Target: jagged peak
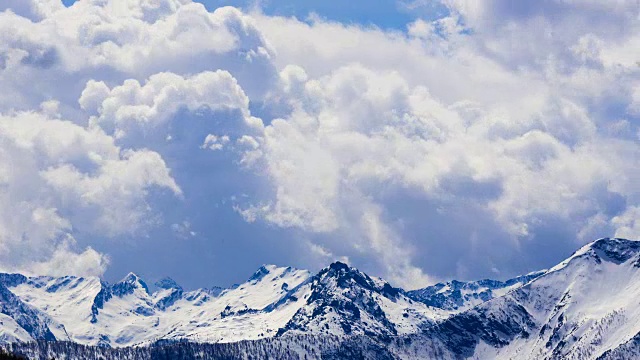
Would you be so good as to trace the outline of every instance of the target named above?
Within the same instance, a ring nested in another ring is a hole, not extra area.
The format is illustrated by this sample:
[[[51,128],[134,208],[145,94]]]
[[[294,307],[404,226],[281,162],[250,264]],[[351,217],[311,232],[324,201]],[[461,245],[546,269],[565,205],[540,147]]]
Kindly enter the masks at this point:
[[[225,290],[227,290],[225,288],[218,286],[213,286],[209,288],[200,289],[205,292],[211,296],[217,297],[218,296]]]
[[[590,247],[595,250],[598,255],[606,260],[618,263],[626,261],[640,252],[640,242],[637,241],[619,238],[601,238],[591,243]]]
[[[357,269],[353,268],[352,268],[347,264],[343,262],[340,261],[336,261],[332,263],[329,266],[330,269],[339,270],[349,271],[353,270],[357,271]]]
[[[136,282],[141,279],[140,278],[138,275],[132,272],[130,272],[119,282],[122,283],[127,282],[131,283]]]
[[[270,273],[270,268],[269,270],[270,265],[263,265],[259,268],[258,268],[248,280],[249,281],[258,281],[262,279],[265,276]]]
[[[19,285],[27,281],[28,279],[27,277],[21,274],[15,273],[0,273],[0,284],[2,284],[8,287],[14,287]]]
[[[331,276],[345,276],[345,275],[361,277],[366,279],[370,282],[375,286],[379,285],[383,285],[386,281],[380,278],[371,276],[355,267],[351,266],[344,262],[338,261],[334,261],[333,263],[321,270],[318,274],[328,274]]]
[[[409,298],[433,307],[449,311],[458,311],[470,308],[478,304],[500,296],[513,289],[526,284],[543,275],[547,271],[539,271],[519,276],[503,281],[498,280],[486,279],[471,281],[463,281],[453,280],[446,282],[441,282],[424,288],[408,291],[405,293]]]
[[[169,277],[165,277],[161,279],[157,281],[156,281],[154,285],[161,289],[171,289],[182,290],[182,288],[176,281]]]
[[[586,244],[576,251],[568,258],[550,269],[545,273],[551,273],[563,269],[576,260],[585,258],[594,260],[598,263],[602,261],[612,262],[618,264],[625,262],[640,253],[640,242],[635,240],[631,240],[620,238],[603,237]]]
[[[358,269],[340,261],[335,261],[327,267],[321,270],[315,277],[318,282],[323,282],[334,281],[338,287],[347,288],[353,285],[356,285],[368,290],[378,292],[389,298],[396,298],[401,291],[398,289],[393,287],[385,281],[380,279],[376,280]]]
[[[252,276],[248,280],[248,282],[258,282],[262,280],[266,275],[273,274],[281,276],[297,271],[302,271],[297,269],[290,266],[285,267],[281,267],[276,265],[270,264],[263,264],[259,269],[254,272]]]
[[[120,281],[112,286],[112,292],[116,295],[121,297],[122,296],[133,293],[136,288],[140,288],[144,290],[149,295],[149,289],[147,285],[139,276],[132,272],[130,272]]]

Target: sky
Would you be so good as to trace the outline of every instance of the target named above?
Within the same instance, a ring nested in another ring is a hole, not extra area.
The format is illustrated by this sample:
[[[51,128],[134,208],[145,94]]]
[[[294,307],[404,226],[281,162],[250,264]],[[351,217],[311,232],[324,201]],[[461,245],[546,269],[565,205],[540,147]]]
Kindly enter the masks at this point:
[[[0,2],[0,265],[0,270],[42,275],[99,276],[114,283],[131,271],[152,282],[168,275],[187,288],[226,286],[243,281],[263,263],[317,270],[338,259],[408,290],[450,279],[507,278],[553,266],[582,245],[603,236],[640,239],[640,5],[637,1],[549,0],[532,2],[451,0],[379,1],[291,1],[89,0],[11,0]]]

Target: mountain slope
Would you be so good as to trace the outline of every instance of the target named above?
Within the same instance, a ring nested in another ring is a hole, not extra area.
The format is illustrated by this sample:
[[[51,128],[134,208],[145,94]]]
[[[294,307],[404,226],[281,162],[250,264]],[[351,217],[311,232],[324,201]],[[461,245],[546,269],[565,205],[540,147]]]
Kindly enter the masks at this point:
[[[5,276],[7,285],[13,285],[12,291],[26,302],[59,322],[67,325],[67,330],[72,340],[81,344],[108,346],[126,346],[146,344],[161,339],[187,339],[212,342],[241,340],[276,335],[278,323],[283,325],[286,321],[286,311],[293,313],[297,308],[290,310],[286,307],[281,307],[285,315],[276,312],[266,315],[262,310],[286,294],[289,286],[296,286],[310,277],[307,271],[265,265],[245,283],[235,288],[222,291],[202,289],[186,293],[173,281],[161,281],[158,291],[151,293],[145,282],[132,272],[118,283],[110,285],[97,278],[82,278],[69,276],[60,278],[45,277],[25,278],[21,281],[14,281]]]
[[[6,309],[0,317],[0,340],[5,342],[54,336],[59,341],[61,331],[66,329],[72,341],[83,344],[125,348],[111,352],[82,348],[86,354],[112,354],[116,358],[135,353],[151,358],[162,352],[192,354],[221,351],[229,358],[242,358],[253,352],[280,354],[282,358],[451,359],[628,359],[640,354],[640,242],[605,238],[586,245],[553,268],[502,282],[489,280],[464,283],[453,281],[408,293],[337,261],[313,276],[308,271],[264,265],[244,283],[229,289],[185,291],[171,279],[164,279],[156,284],[158,290],[153,292],[134,273],[112,286],[94,278],[75,278],[26,277],[19,275],[0,275],[0,304]],[[43,346],[50,350],[42,358],[65,353],[72,345],[53,346],[45,343],[36,347],[22,346],[27,353]],[[129,345],[153,345],[151,350],[133,350]],[[181,342],[185,340],[198,343],[219,343],[217,348]]]
[[[23,302],[4,285],[0,282],[0,340],[5,341],[27,341],[35,339],[42,339],[52,341],[57,339],[49,327],[50,322],[48,318],[37,310]],[[66,339],[62,336],[61,340]]]
[[[596,359],[626,345],[632,348],[634,336],[640,331],[640,243],[628,240],[607,238],[598,240],[581,248],[569,258],[525,285],[501,297],[495,298],[464,312],[455,315],[431,328],[421,336],[445,346],[452,356],[469,357],[476,359]]]
[[[311,279],[306,286],[292,295],[298,298],[302,296],[306,301],[279,333],[307,333],[341,335],[365,335],[377,338],[417,332],[422,328],[432,324],[437,320],[443,318],[444,314],[419,302],[415,302],[404,295],[403,291],[394,287],[380,279],[371,278],[366,274],[337,261],[321,271]]]
[[[26,303],[65,326],[70,340],[83,344],[114,347],[151,344],[159,340],[168,341],[188,340],[200,342],[230,342],[259,339],[293,333],[342,335],[361,334],[380,337],[416,332],[446,315],[442,312],[405,296],[403,291],[341,263],[335,263],[313,276],[308,271],[269,265],[261,267],[244,283],[229,289],[212,291],[204,289],[186,292],[172,280],[164,279],[156,284],[158,290],[152,293],[144,281],[132,273],[116,284],[110,285],[97,278],[63,277],[23,277],[17,280],[7,275],[0,279]]]
[[[477,281],[465,282],[454,280],[444,283],[440,283],[421,289],[409,291],[405,294],[410,298],[428,305],[455,313],[470,309],[478,305],[494,298],[499,297],[533,280],[542,275],[546,271],[539,271],[504,281],[500,281],[487,279]]]

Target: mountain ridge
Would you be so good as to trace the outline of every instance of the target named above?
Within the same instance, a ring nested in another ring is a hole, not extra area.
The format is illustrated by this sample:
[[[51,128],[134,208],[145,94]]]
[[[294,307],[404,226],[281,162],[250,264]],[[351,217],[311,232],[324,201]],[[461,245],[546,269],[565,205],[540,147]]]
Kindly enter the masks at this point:
[[[138,275],[130,274],[112,286],[97,279],[70,277],[28,277],[18,274],[0,274],[0,287],[23,303],[39,329],[49,329],[50,323],[58,327],[50,333],[58,340],[69,340],[84,345],[120,348],[186,341],[190,343],[242,343],[253,340],[255,346],[289,346],[291,339],[306,339],[301,351],[329,352],[337,356],[346,352],[366,352],[383,346],[395,358],[452,358],[594,359],[599,358],[614,358],[640,351],[640,306],[634,299],[640,297],[640,242],[614,238],[603,238],[585,245],[554,267],[503,281],[487,279],[467,282],[451,281],[408,292],[337,261],[315,274],[305,270],[267,265],[260,267],[246,282],[224,290],[210,292],[205,289],[185,291],[172,280],[162,280],[153,293]],[[21,339],[0,338],[0,342],[25,341],[24,333]],[[364,346],[348,339],[369,339]],[[31,340],[44,338],[40,333],[34,333]],[[16,314],[3,310],[4,317]],[[319,341],[332,345],[320,348]]]

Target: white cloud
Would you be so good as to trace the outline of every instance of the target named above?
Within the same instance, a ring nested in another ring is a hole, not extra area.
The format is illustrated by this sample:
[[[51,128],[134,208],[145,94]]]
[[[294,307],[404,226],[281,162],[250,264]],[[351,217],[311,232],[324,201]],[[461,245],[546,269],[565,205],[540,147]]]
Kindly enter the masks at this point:
[[[212,134],[210,134],[206,136],[206,137],[203,144],[202,143],[201,148],[205,149],[216,150],[222,150],[226,144],[228,144],[230,140],[228,136],[226,135],[221,136],[217,136]]]
[[[0,115],[0,182],[2,189],[0,193],[0,245],[4,250],[0,258],[10,266],[20,266],[33,259],[41,259],[52,256],[51,261],[58,257],[71,251],[72,246],[60,247],[71,232],[78,228],[88,233],[114,236],[120,234],[130,234],[143,228],[150,213],[145,201],[146,191],[151,187],[165,188],[179,196],[181,192],[159,155],[147,150],[122,150],[114,144],[114,140],[99,129],[87,129],[65,120],[50,117],[39,112],[20,112]],[[81,254],[86,259],[96,259],[95,250],[87,250]],[[88,262],[78,262],[92,267],[86,270],[93,273],[105,267],[92,265]],[[37,269],[42,269],[50,260],[43,260]]]
[[[586,34],[586,30],[561,32],[572,24],[573,15],[567,10],[556,20],[523,5],[520,13],[509,13],[505,22],[495,21],[491,6],[506,12],[507,6],[498,1],[489,5],[451,2],[452,18],[439,20],[438,34],[424,21],[413,24],[410,36],[317,21],[310,23],[255,14],[262,29],[277,51],[276,63],[281,70],[281,88],[272,92],[272,97],[288,104],[290,111],[283,119],[272,121],[259,141],[262,159],[261,165],[273,185],[272,199],[245,210],[250,219],[262,218],[274,224],[342,237],[353,244],[354,253],[367,252],[378,260],[389,278],[410,271],[432,245],[450,246],[445,239],[435,239],[403,225],[403,219],[392,212],[391,194],[409,191],[426,206],[437,206],[442,213],[470,206],[462,221],[472,225],[476,218],[491,218],[499,227],[470,236],[457,230],[452,222],[451,235],[467,249],[464,258],[476,260],[473,248],[497,241],[512,255],[542,235],[542,227],[575,234],[573,239],[557,239],[573,247],[595,235],[612,235],[617,223],[612,219],[628,205],[636,204],[640,195],[638,167],[639,149],[633,139],[637,126],[609,131],[624,113],[613,113],[606,107],[612,94],[629,102],[638,68],[614,69],[604,59],[609,47],[603,47],[602,39],[609,39],[616,30],[608,27],[612,18],[600,19],[608,25]],[[596,3],[586,6],[577,5],[586,17],[602,10]],[[370,209],[377,209],[375,221],[357,221],[359,214],[371,214]],[[520,38],[500,36],[511,26]],[[623,10],[617,9],[612,16],[630,22]],[[528,50],[515,52],[511,47],[516,40]],[[543,31],[555,32],[549,42]],[[332,252],[335,244],[326,242],[327,249]],[[506,258],[496,258],[502,265],[510,261]],[[473,31],[464,32],[460,22]],[[636,35],[625,31],[625,39]],[[559,3],[562,10],[572,5]]]
[[[617,228],[615,236],[624,238],[633,239],[640,239],[640,206],[631,206],[622,214],[613,218],[612,221]]]
[[[228,174],[221,164],[230,151],[240,152],[237,161],[224,164],[250,170],[243,179],[254,190],[246,202],[234,204],[247,221],[263,221],[285,229],[292,239],[298,231],[313,237],[311,253],[320,259],[347,257],[357,266],[360,260],[400,285],[415,286],[442,276],[463,276],[498,268],[504,275],[538,261],[525,250],[557,234],[576,234],[577,239],[561,238],[548,240],[561,251],[593,237],[614,233],[631,236],[638,233],[633,218],[640,199],[640,150],[637,144],[640,72],[634,50],[640,44],[637,1],[550,1],[540,6],[503,0],[481,2],[446,0],[449,15],[434,21],[418,20],[408,26],[407,33],[346,25],[314,19],[307,22],[255,13],[248,15],[227,6],[210,13],[201,5],[185,0],[131,1],[83,0],[66,9],[58,2],[10,1],[0,6],[0,30],[0,201],[0,258],[15,267],[31,265],[42,271],[100,273],[109,261],[92,249],[75,253],[82,246],[64,240],[70,235],[138,236],[161,221],[163,209],[151,208],[160,193],[174,197],[205,193],[200,187],[237,181],[215,182]],[[175,234],[185,234],[199,225],[181,222],[190,215],[172,213]],[[84,268],[65,268],[59,260],[73,252]],[[528,264],[514,264],[516,255]],[[420,1],[409,4],[418,12]]]
[[[134,234],[147,219],[149,211],[148,206],[145,202],[146,189],[153,186],[168,189],[177,195],[181,195],[181,190],[175,182],[161,157],[155,152],[144,150],[128,150],[123,152],[118,160],[107,160],[99,163],[99,170],[92,174],[85,173],[73,166],[66,164],[41,171],[41,175],[47,185],[54,189],[66,205],[78,209],[96,210],[97,214],[93,225],[104,233],[113,236],[121,234]]]
[[[59,1],[55,0],[28,1],[20,0],[5,0],[0,6],[0,11],[10,11],[21,16],[28,18],[34,21],[39,21],[57,11],[64,9],[64,5]]]
[[[61,276],[71,275],[80,276],[101,276],[105,271],[109,263],[109,257],[96,251],[88,246],[83,252],[79,253],[72,250],[73,244],[73,240],[67,240],[56,248],[50,258],[43,262],[38,262],[28,265],[27,272],[38,275]]]
[[[32,109],[38,104],[55,96],[62,104],[64,109],[73,113],[81,90],[80,86],[90,80],[103,81],[109,85],[129,79],[144,80],[157,73],[170,72],[184,76],[222,69],[231,73],[242,85],[245,92],[258,99],[274,81],[276,72],[272,64],[273,51],[251,19],[236,9],[227,7],[208,13],[203,5],[189,1],[127,1],[78,1],[68,9],[58,2],[59,11],[49,11],[39,22],[33,22],[17,14],[6,12],[0,13],[0,30],[4,35],[0,42],[0,69],[0,80],[5,90],[0,98],[0,109]],[[25,1],[25,8],[43,7],[37,1]],[[62,87],[68,89],[66,93],[57,92]],[[27,86],[37,82],[37,87]]]
[[[85,0],[66,8],[60,1],[9,1],[0,5],[0,48],[0,156],[6,160],[0,166],[0,213],[20,215],[0,220],[0,246],[6,250],[0,259],[12,268],[26,267],[30,260],[37,259],[39,270],[55,266],[60,254],[76,250],[87,244],[100,243],[106,237],[131,237],[133,241],[163,221],[161,208],[152,208],[158,198],[184,195],[169,169],[165,158],[173,162],[192,157],[191,146],[196,152],[208,134],[216,133],[222,119],[241,119],[223,126],[239,129],[220,139],[221,143],[231,143],[232,139],[250,138],[251,128],[261,132],[262,121],[248,113],[249,96],[259,100],[276,79],[272,58],[275,54],[250,17],[233,8],[222,8],[210,13],[200,4],[184,0],[135,1]],[[206,124],[181,123],[185,110],[191,116],[213,118]],[[71,234],[77,236],[79,245],[70,245],[61,250],[62,240]],[[103,270],[107,263],[87,261],[88,272]],[[92,252],[86,251],[77,255],[96,260]],[[155,141],[159,133],[164,143]]]
[[[118,137],[125,137],[130,131],[145,133],[150,129],[167,123],[183,107],[192,112],[206,110],[238,110],[248,125],[261,129],[262,121],[251,116],[248,109],[249,100],[233,76],[225,71],[219,70],[215,72],[202,72],[187,78],[171,73],[159,73],[151,76],[144,85],[133,79],[126,80],[122,85],[110,89],[102,82],[89,81],[79,100],[81,107],[90,113],[98,113],[97,117],[91,119],[92,123],[108,129],[113,128],[113,133]]]
[[[171,225],[171,230],[174,232],[175,236],[181,239],[187,239],[191,237],[193,237],[197,235],[197,233],[191,229],[191,223],[185,220],[180,223],[175,223]]]

